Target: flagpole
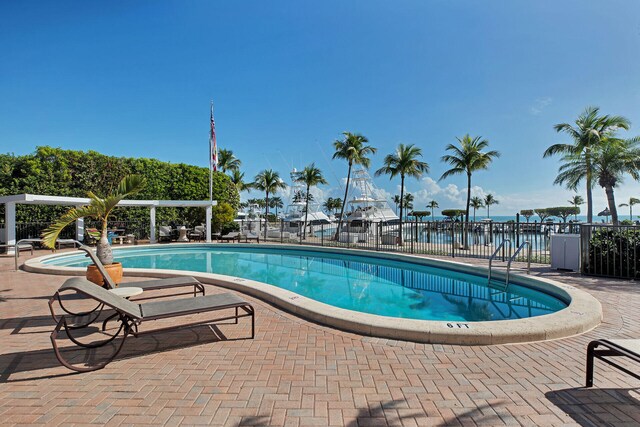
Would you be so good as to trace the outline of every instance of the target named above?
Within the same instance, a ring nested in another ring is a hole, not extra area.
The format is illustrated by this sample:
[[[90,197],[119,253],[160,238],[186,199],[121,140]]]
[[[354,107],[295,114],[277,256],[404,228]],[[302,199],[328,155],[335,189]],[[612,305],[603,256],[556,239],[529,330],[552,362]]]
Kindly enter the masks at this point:
[[[211,99],[210,106],[210,127],[209,150],[209,167],[210,171],[209,178],[209,198],[212,205],[213,199],[212,191],[213,183],[212,175],[213,173],[214,151],[213,143],[214,145],[213,138],[214,138],[212,125],[213,121],[213,102]]]

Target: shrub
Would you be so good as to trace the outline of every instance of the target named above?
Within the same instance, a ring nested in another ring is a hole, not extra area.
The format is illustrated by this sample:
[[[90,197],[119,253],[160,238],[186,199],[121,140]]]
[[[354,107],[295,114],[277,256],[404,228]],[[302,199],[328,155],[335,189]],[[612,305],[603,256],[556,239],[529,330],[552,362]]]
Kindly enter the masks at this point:
[[[585,269],[588,274],[593,274],[627,278],[636,278],[640,269],[640,230],[631,228],[627,229],[604,228],[599,230],[594,231],[589,242],[589,249],[588,253],[589,259]]]

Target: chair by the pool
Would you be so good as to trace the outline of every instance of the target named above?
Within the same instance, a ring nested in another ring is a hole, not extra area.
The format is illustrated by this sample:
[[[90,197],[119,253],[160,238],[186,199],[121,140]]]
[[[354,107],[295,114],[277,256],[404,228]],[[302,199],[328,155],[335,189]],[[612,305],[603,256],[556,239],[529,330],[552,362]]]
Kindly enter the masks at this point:
[[[235,313],[220,318],[195,321],[144,332],[151,333],[234,319],[237,325],[239,317],[251,317],[251,336],[253,340],[255,321],[254,310],[250,303],[231,293],[224,293],[193,298],[168,300],[138,304],[116,295],[82,278],[74,277],[67,280],[50,299],[49,305],[53,315],[52,303],[56,299],[60,300],[59,293],[67,291],[74,291],[94,300],[99,304],[109,307],[114,310],[120,324],[116,333],[101,341],[96,341],[86,344],[79,341],[74,331],[89,327],[93,321],[79,325],[68,322],[67,316],[61,316],[50,337],[55,354],[60,363],[69,369],[80,372],[87,372],[103,368],[114,359],[122,348],[129,334],[137,337],[141,335],[137,328],[145,321],[165,319],[229,309],[234,309]],[[115,346],[114,350],[104,361],[93,366],[84,367],[76,366],[66,360],[61,353],[56,340],[62,328],[67,338],[80,347],[91,349],[102,347],[110,343],[123,332],[121,342]],[[238,309],[242,309],[244,313],[240,313]]]
[[[141,288],[145,291],[150,290],[159,290],[172,288],[189,287],[193,287],[193,291],[170,294],[170,296],[189,295],[197,296],[197,294],[205,295],[205,289],[203,284],[193,277],[185,277],[183,276],[132,282],[124,282],[117,285],[111,278],[100,261],[97,256],[91,248],[83,245],[78,248],[86,253],[96,266],[103,279],[103,285],[108,289],[113,289],[117,287],[136,287]]]
[[[260,241],[260,236],[257,234],[251,232],[247,232],[249,233],[244,234],[245,240],[245,242],[249,242],[251,240],[255,240],[258,244]]]
[[[238,240],[238,242],[240,242],[241,234],[238,232],[231,232],[229,233],[221,236],[220,239],[222,241],[231,241]]]
[[[168,226],[159,226],[159,237],[158,241],[166,240],[171,241],[173,238],[173,232],[172,227]]]
[[[640,339],[613,339],[609,340],[602,339],[592,341],[588,344],[587,351],[586,374],[586,387],[593,387],[594,361],[595,358],[599,359],[619,370],[637,379],[640,379],[640,374],[634,372],[610,359],[614,357],[625,358],[633,362],[640,364]]]

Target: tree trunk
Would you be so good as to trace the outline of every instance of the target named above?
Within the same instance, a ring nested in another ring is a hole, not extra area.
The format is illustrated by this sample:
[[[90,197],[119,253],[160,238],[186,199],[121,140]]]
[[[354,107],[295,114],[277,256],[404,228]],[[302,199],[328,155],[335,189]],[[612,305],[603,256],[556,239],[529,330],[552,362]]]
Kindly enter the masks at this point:
[[[471,188],[471,173],[467,173],[468,181],[466,208],[465,221],[463,235],[463,246],[465,250],[468,250],[468,237],[469,215],[470,202]]]
[[[269,193],[267,190],[266,195],[265,202],[265,219],[264,234],[264,238],[266,242],[267,236],[268,221],[269,205]]]
[[[107,265],[112,264],[114,260],[112,250],[107,237],[108,232],[106,226],[106,221],[105,221],[101,235],[100,239],[97,243],[96,248],[96,254],[98,258],[103,265]]]
[[[586,187],[587,219],[587,223],[592,223],[593,219],[592,180],[591,165],[590,152],[589,147],[586,147],[585,150],[586,177]]]
[[[618,217],[617,208],[615,203],[614,190],[612,186],[608,185],[605,187],[605,191],[607,198],[608,204],[612,219],[613,226],[614,225],[618,225]]]
[[[352,162],[349,162],[349,164],[347,180],[343,202],[341,207],[340,216],[338,220],[338,224],[335,235],[334,240],[338,241],[339,239],[339,235],[341,228],[344,214],[344,210],[347,203],[347,199],[349,186],[350,182],[350,175],[352,167]]]
[[[307,184],[306,194],[305,213],[305,219],[303,225],[303,240],[306,239],[306,227],[308,218],[308,214],[309,194],[309,187]]]
[[[404,181],[404,175],[401,174],[401,184],[400,205],[399,226],[399,237],[398,242],[401,247],[403,245],[402,226],[403,220],[402,222],[403,216],[403,209]]]

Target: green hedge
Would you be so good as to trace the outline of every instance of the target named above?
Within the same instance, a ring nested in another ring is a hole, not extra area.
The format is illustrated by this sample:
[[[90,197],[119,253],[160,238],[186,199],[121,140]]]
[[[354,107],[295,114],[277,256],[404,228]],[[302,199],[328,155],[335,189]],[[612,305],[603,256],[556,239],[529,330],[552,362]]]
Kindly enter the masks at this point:
[[[589,261],[585,269],[587,274],[626,278],[636,278],[640,269],[640,230],[630,228],[626,229],[607,229],[594,231],[589,242]]]
[[[0,195],[20,194],[24,193],[63,196],[85,197],[89,190],[102,196],[115,187],[123,176],[132,173],[141,174],[147,178],[147,186],[133,199],[190,200],[207,200],[209,196],[209,169],[185,164],[174,164],[148,158],[129,158],[108,156],[92,151],[82,151],[66,150],[45,146],[36,148],[35,153],[21,156],[10,154],[0,154]],[[193,224],[204,222],[204,210],[200,208],[157,208],[156,219],[158,224],[173,222]],[[49,222],[68,209],[68,207],[18,205],[16,215],[17,222]],[[237,212],[240,201],[238,191],[228,176],[220,172],[214,172],[213,183],[213,198],[219,202],[228,202]],[[149,208],[123,208],[116,210],[113,220],[126,221],[149,220]],[[0,205],[0,221],[4,220],[4,206]]]

